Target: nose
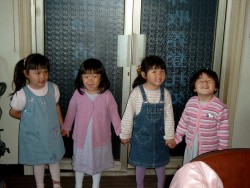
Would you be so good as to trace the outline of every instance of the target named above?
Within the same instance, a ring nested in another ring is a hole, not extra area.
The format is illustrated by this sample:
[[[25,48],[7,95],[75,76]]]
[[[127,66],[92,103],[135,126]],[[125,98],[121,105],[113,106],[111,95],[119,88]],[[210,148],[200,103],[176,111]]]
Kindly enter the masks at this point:
[[[40,79],[45,79],[46,77],[46,73],[41,73],[40,75]]]

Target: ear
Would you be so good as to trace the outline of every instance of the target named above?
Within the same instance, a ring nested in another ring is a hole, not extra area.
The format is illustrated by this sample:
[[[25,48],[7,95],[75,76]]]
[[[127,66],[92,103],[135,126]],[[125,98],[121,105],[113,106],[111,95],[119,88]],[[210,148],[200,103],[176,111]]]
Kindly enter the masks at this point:
[[[28,77],[27,71],[25,70],[23,70],[23,72],[26,78],[27,77]]]
[[[195,92],[197,92],[195,88],[194,91]]]
[[[145,79],[146,79],[146,75],[145,72],[141,71],[141,76]]]

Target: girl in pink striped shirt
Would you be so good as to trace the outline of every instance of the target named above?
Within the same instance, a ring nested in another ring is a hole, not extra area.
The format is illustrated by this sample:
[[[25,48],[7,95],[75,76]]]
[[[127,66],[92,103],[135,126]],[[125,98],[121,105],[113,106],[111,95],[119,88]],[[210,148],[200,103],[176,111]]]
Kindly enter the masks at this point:
[[[191,88],[197,95],[190,98],[187,103],[184,110],[177,127],[174,139],[169,142],[168,145],[170,148],[174,148],[177,144],[181,142],[185,135],[186,146],[183,164],[190,162],[194,158],[199,155],[210,151],[226,149],[228,148],[229,137],[228,110],[225,104],[218,98],[214,94],[218,91],[219,87],[219,83],[217,74],[213,71],[208,69],[203,69],[194,74],[194,75],[191,79]]]

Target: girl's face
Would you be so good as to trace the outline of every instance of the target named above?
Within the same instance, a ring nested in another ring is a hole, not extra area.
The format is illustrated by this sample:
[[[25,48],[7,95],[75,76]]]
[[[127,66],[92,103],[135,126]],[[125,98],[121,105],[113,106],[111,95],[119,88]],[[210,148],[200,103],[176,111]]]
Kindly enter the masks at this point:
[[[214,92],[218,89],[215,86],[215,81],[210,77],[206,74],[204,73],[203,72],[197,80],[196,79],[195,86],[195,92],[197,92],[197,94],[200,100],[204,101],[208,101],[213,98],[214,94]]]
[[[100,90],[99,87],[101,80],[101,74],[89,73],[85,74],[82,74],[82,78],[83,84],[85,88],[88,93],[93,94],[99,93]]]
[[[38,69],[36,70],[29,70],[28,72],[24,71],[24,73],[27,79],[28,79],[29,85],[32,89],[39,89],[43,88],[48,80],[48,77],[49,73],[48,69]]]
[[[149,90],[155,90],[160,88],[161,84],[165,81],[166,77],[166,73],[165,70],[158,68],[156,69],[150,69],[147,73],[147,75],[145,72],[141,72],[142,77],[147,80],[145,84],[145,87]]]

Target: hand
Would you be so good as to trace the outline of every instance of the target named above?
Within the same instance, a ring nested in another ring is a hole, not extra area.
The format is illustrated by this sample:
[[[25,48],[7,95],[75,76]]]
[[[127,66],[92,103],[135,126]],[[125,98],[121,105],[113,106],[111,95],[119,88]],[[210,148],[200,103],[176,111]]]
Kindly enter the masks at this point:
[[[61,129],[61,134],[62,136],[66,136],[69,137],[69,131],[64,130],[66,129]]]
[[[177,144],[176,143],[174,139],[169,139],[171,140],[166,140],[166,142],[167,146],[171,149],[175,148]]]
[[[120,139],[122,143],[122,144],[126,144],[130,142],[131,139],[129,138],[127,139]]]

